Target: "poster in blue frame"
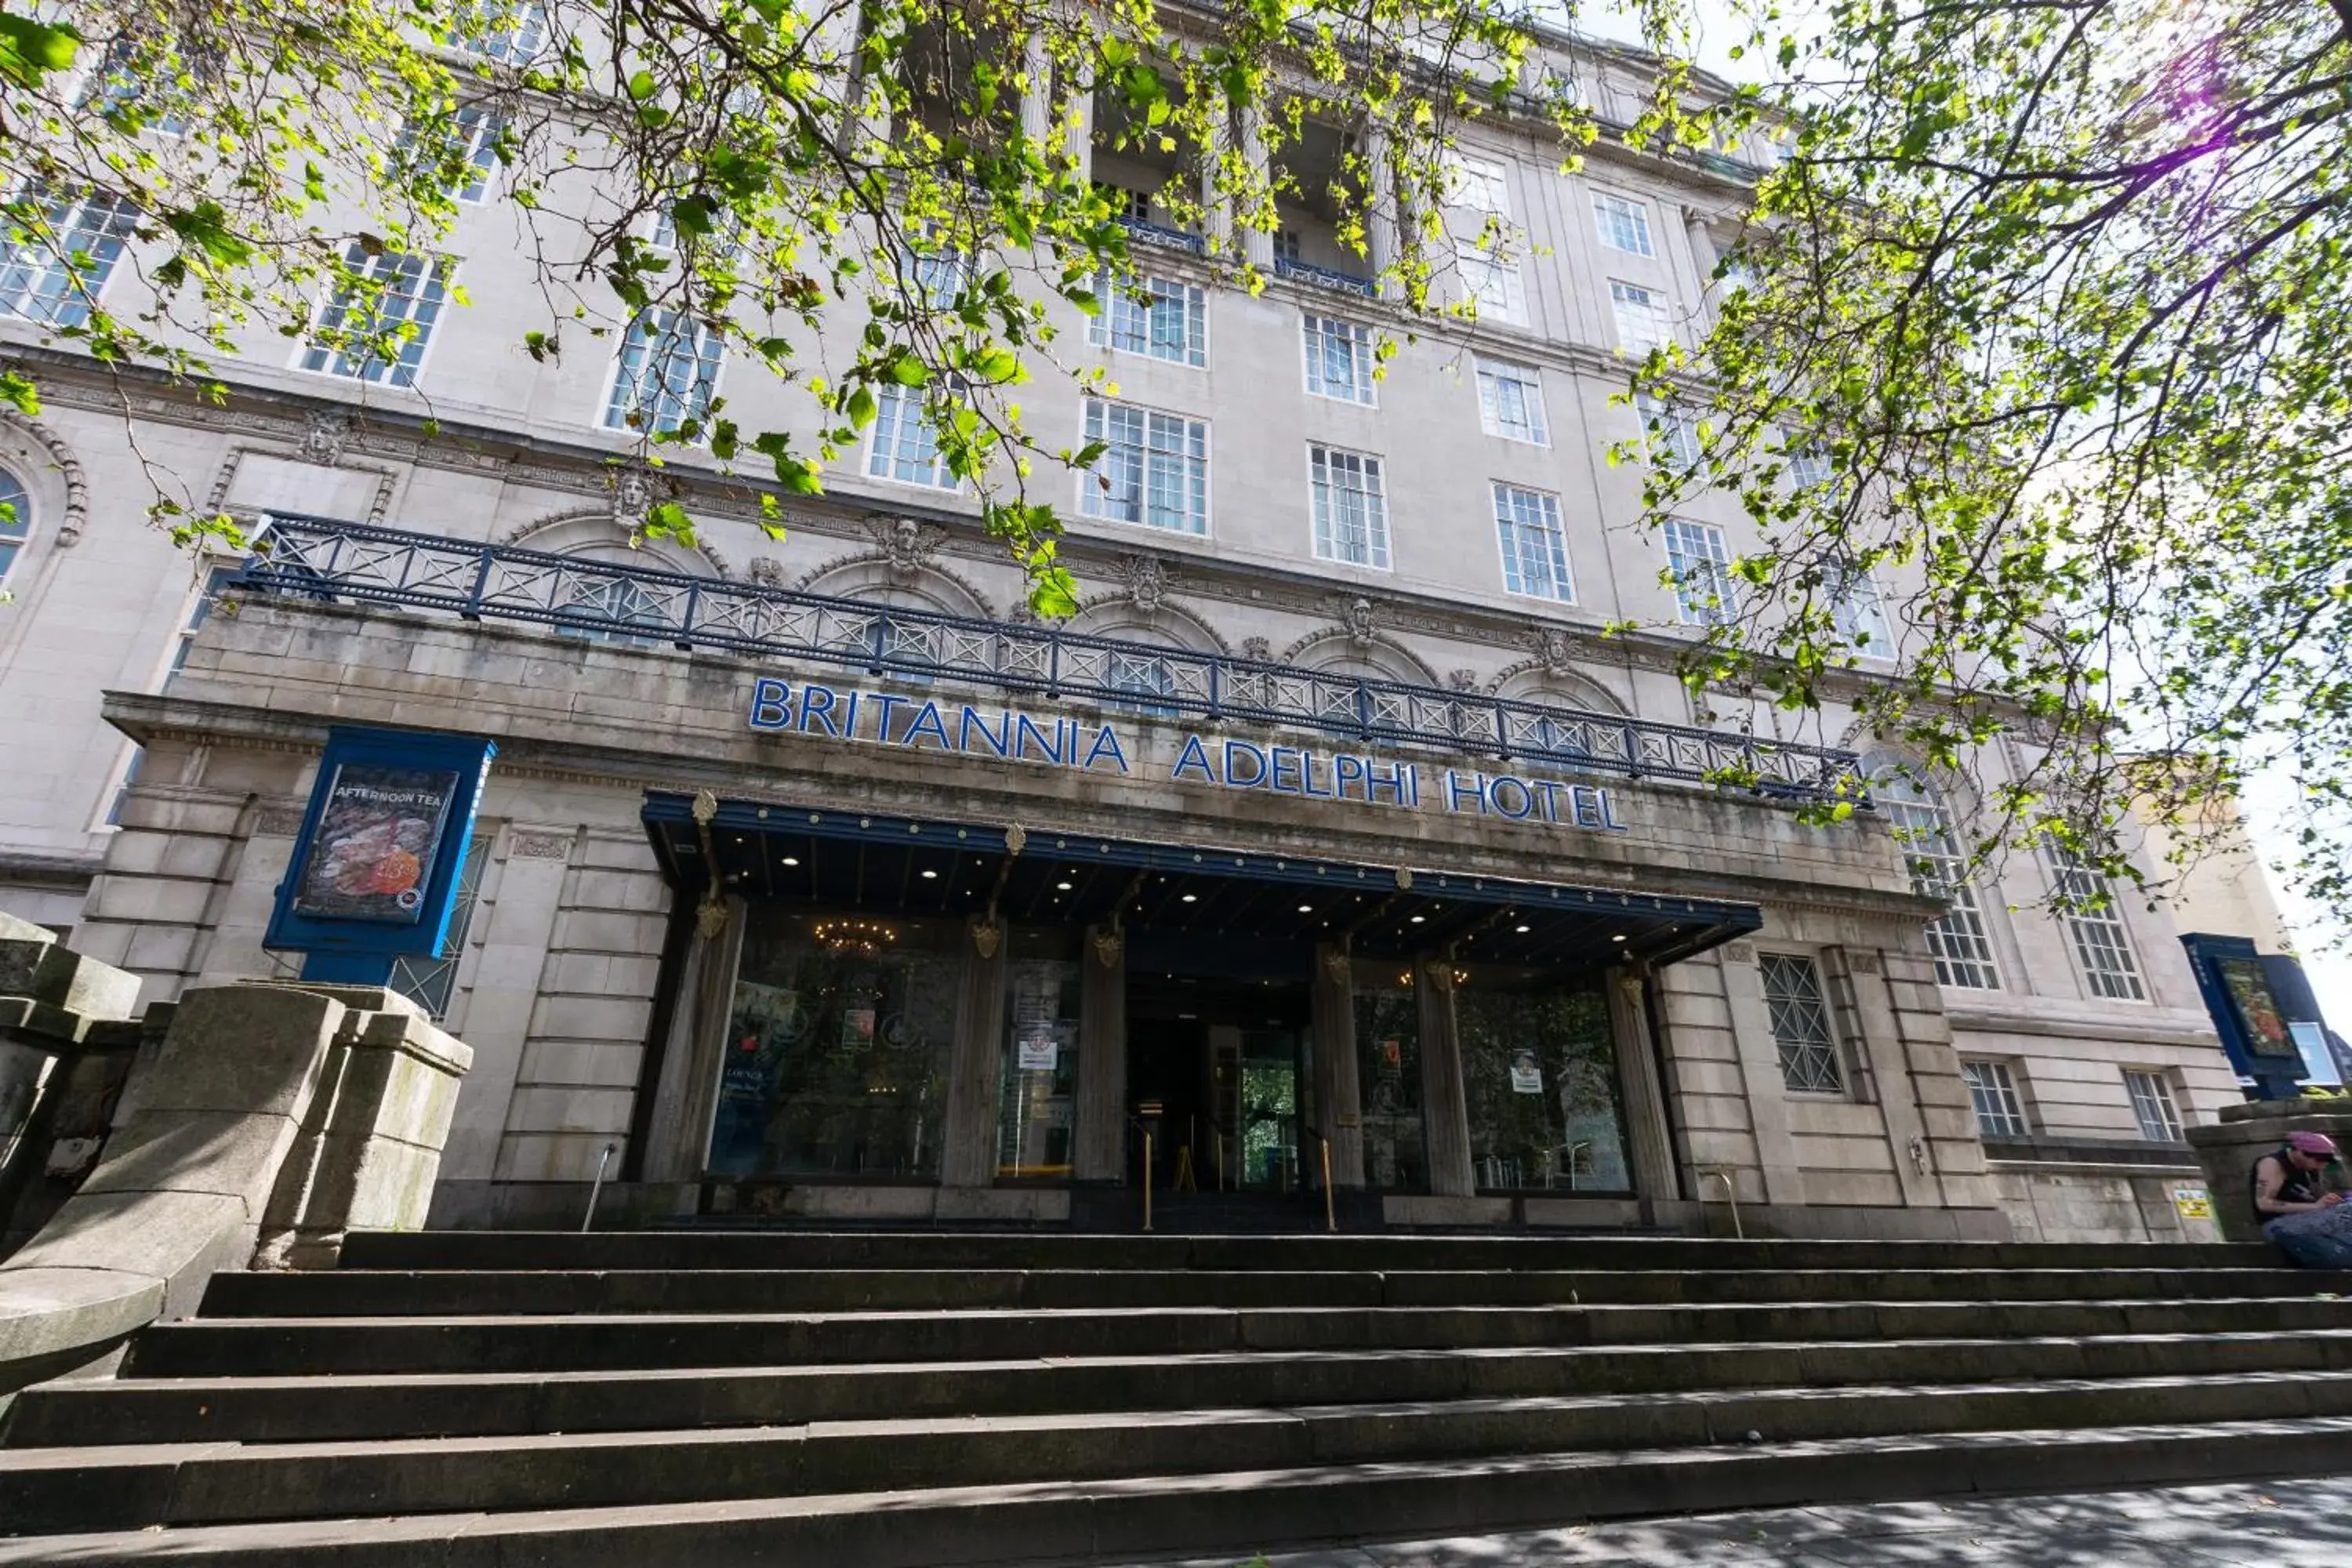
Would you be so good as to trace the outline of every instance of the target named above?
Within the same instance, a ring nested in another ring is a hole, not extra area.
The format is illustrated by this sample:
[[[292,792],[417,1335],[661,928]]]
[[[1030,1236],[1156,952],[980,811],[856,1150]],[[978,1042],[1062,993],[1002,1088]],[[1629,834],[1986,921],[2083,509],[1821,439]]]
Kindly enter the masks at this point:
[[[340,727],[331,730],[288,870],[277,891],[265,946],[305,953],[304,979],[383,985],[400,956],[441,957],[483,784],[497,746],[485,737]]]

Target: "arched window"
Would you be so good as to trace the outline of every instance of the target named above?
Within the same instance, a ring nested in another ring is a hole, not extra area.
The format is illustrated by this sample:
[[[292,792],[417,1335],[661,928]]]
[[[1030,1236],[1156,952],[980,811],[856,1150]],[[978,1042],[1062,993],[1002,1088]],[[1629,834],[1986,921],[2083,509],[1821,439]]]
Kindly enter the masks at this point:
[[[1948,808],[1930,787],[1906,773],[1895,759],[1880,756],[1868,761],[1874,797],[1894,828],[1910,870],[1915,891],[1949,900],[1948,911],[1927,928],[1939,981],[1948,985],[1998,990],[2000,983],[1981,910],[1969,879]]]
[[[16,557],[28,541],[32,518],[32,504],[26,487],[9,470],[0,468],[0,584],[5,584]]]

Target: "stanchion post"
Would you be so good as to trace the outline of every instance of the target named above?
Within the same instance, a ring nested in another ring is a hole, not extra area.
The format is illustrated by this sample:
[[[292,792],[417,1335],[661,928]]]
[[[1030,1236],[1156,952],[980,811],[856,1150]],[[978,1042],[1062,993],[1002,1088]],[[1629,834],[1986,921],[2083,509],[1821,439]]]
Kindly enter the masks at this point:
[[[1329,1142],[1326,1139],[1318,1139],[1323,1192],[1326,1208],[1327,1232],[1336,1232],[1336,1217],[1335,1200],[1332,1184]]]
[[[1143,1134],[1143,1217],[1142,1229],[1149,1234],[1152,1229],[1151,1179],[1153,1151],[1153,1136],[1148,1126]]]

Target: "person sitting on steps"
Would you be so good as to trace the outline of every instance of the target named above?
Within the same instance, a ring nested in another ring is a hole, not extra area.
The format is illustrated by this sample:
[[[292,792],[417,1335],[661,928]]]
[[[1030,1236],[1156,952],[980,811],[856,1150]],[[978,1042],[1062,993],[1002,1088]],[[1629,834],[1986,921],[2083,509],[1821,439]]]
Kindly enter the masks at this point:
[[[2307,1268],[2352,1268],[2352,1206],[2329,1178],[2329,1166],[2339,1155],[2332,1139],[2315,1131],[2294,1131],[2281,1148],[2258,1159],[2252,1171],[2253,1209],[2265,1234],[2297,1265]]]

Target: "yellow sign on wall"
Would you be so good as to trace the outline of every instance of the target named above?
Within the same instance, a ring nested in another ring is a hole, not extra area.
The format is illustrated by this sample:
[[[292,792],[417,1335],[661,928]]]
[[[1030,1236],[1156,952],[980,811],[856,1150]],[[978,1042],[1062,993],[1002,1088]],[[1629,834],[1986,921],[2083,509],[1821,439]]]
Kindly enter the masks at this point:
[[[2209,1219],[2212,1216],[2210,1195],[2204,1189],[2193,1187],[2178,1187],[2173,1189],[2172,1197],[2176,1209],[2181,1217],[2192,1219]]]

